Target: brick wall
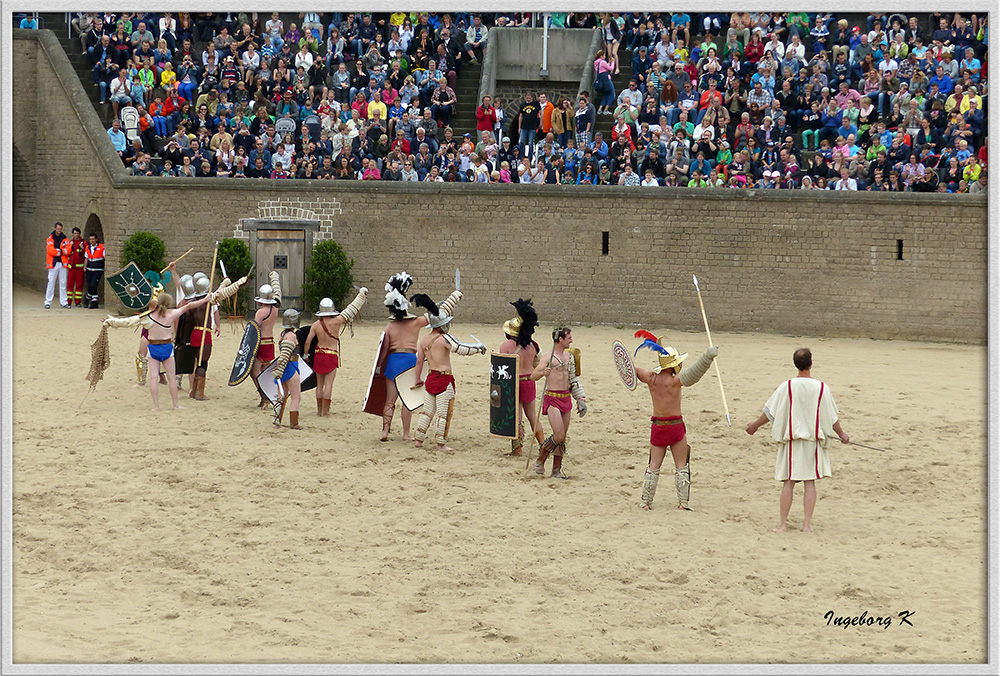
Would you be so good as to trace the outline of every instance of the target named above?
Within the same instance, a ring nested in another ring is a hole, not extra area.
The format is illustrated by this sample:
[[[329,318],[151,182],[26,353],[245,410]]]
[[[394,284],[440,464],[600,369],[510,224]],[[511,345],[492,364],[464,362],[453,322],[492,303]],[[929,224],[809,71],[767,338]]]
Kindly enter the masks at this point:
[[[59,58],[50,56],[38,38],[15,31],[13,119],[35,118],[33,124],[14,125],[14,280],[36,288],[45,287],[43,240],[57,219],[70,228],[97,213],[102,222],[111,270],[117,270],[122,243],[136,228],[151,231],[166,240],[168,258],[196,246],[184,269],[208,269],[214,240],[239,234],[242,221],[253,217],[319,220],[319,237],[333,236],[355,260],[354,279],[379,293],[389,274],[405,269],[417,279],[412,291],[442,298],[452,289],[455,267],[461,267],[464,298],[459,316],[473,321],[499,321],[511,315],[510,299],[532,297],[545,327],[562,322],[641,324],[650,328],[701,329],[702,319],[691,277],[697,273],[712,329],[820,335],[986,342],[987,208],[986,198],[906,194],[885,197],[867,194],[641,189],[606,187],[419,185],[356,183],[311,184],[210,179],[145,179],[124,177],[107,158],[108,144],[93,131],[94,123],[60,72]],[[608,234],[608,255],[602,254],[603,232]],[[902,240],[903,260],[897,260],[897,240]]]

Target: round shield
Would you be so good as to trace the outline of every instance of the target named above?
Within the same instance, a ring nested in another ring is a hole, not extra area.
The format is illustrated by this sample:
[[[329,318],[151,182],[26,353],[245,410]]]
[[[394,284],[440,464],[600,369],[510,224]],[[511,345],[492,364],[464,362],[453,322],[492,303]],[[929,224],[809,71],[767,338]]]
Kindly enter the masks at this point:
[[[616,367],[624,385],[630,390],[636,390],[637,382],[635,371],[628,350],[621,341],[616,340],[613,344],[613,354]]]

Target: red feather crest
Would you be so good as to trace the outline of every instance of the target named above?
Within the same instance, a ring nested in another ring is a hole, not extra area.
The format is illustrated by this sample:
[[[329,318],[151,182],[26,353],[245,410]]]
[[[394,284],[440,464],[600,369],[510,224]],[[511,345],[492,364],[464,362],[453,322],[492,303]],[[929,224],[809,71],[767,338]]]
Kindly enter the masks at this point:
[[[659,344],[659,338],[648,331],[640,329],[634,334],[636,338],[642,338],[650,340],[655,343]]]

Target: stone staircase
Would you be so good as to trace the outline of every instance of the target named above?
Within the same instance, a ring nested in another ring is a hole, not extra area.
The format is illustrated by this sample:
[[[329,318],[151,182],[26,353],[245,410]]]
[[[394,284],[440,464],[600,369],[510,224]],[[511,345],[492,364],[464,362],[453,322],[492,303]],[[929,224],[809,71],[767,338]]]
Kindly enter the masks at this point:
[[[460,63],[455,89],[457,103],[456,110],[453,116],[451,125],[457,139],[465,133],[470,133],[475,139],[476,119],[476,110],[479,105],[479,93],[482,64]]]
[[[44,29],[52,30],[69,59],[103,124],[106,128],[111,126],[111,120],[113,116],[111,104],[100,105],[100,91],[93,78],[93,69],[88,56],[84,54],[81,41],[76,35],[73,29],[73,37],[66,37],[69,33],[65,13],[52,12],[42,15]]]

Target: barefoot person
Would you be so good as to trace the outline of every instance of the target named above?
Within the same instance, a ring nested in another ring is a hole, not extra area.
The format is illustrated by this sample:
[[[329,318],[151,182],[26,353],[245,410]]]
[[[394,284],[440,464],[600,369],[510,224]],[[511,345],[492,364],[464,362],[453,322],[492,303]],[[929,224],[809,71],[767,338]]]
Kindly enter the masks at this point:
[[[538,364],[538,357],[540,350],[538,343],[532,340],[533,331],[538,324],[537,314],[530,300],[519,299],[511,303],[515,308],[517,313],[515,317],[505,322],[503,328],[507,339],[498,347],[501,354],[515,354],[518,358],[518,385],[519,389],[518,432],[518,439],[511,439],[511,451],[508,455],[512,457],[522,457],[524,431],[522,415],[526,417],[540,446],[544,440],[543,431],[538,421],[535,398],[536,394],[535,382],[531,377],[533,371]]]
[[[281,298],[280,280],[276,271],[270,271],[269,276],[269,284],[262,285],[259,290],[259,296],[254,299],[260,306],[256,312],[254,318],[260,328],[261,341],[251,368],[251,377],[256,386],[258,376],[265,366],[275,359],[275,349],[273,333],[275,323],[278,317]],[[271,406],[270,402],[258,385],[257,385],[260,401],[257,408],[266,408]]]
[[[448,329],[453,318],[424,294],[417,294],[412,298],[413,302],[428,309],[428,326],[433,330],[419,340],[416,358],[416,387],[425,384],[425,395],[414,438],[414,447],[421,447],[432,422],[437,417],[436,442],[438,451],[453,452],[446,442],[455,391],[455,381],[452,374],[450,356],[452,352],[460,355],[485,354],[487,348],[480,343],[474,344],[463,344],[449,334]],[[425,382],[420,378],[425,357],[429,371]]]
[[[316,314],[317,321],[311,325],[304,346],[304,353],[308,354],[313,341],[317,341],[312,366],[317,378],[316,395],[318,416],[329,416],[333,383],[339,366],[340,335],[345,327],[355,319],[366,301],[368,289],[362,287],[356,297],[341,313],[336,311],[332,298],[324,298],[320,301],[319,310]]]
[[[563,327],[554,330],[552,336],[554,345],[553,349],[539,357],[539,362],[530,379],[536,380],[546,376],[546,386],[543,399],[542,415],[547,415],[553,432],[541,445],[538,459],[534,466],[535,473],[544,476],[544,465],[549,454],[553,454],[552,478],[566,479],[567,477],[562,471],[562,461],[566,451],[566,439],[572,411],[572,399],[576,401],[579,415],[581,419],[587,412],[586,398],[584,390],[578,379],[575,358],[568,350],[573,341],[571,329]]]
[[[179,409],[175,376],[175,365],[173,353],[173,338],[174,322],[185,313],[204,305],[212,299],[210,295],[179,308],[174,308],[174,300],[168,293],[162,292],[156,296],[156,309],[151,313],[124,319],[115,318],[109,315],[103,322],[107,325],[113,327],[133,326],[141,323],[148,331],[148,341],[149,359],[154,362],[154,366],[158,371],[160,363],[164,365],[168,384],[174,409]],[[158,398],[158,379],[150,379],[150,389],[155,411],[159,411]]]
[[[658,353],[659,366],[652,370],[635,367],[636,378],[648,386],[653,406],[651,421],[650,448],[648,464],[645,472],[641,500],[642,509],[650,510],[657,487],[662,463],[669,447],[675,466],[675,482],[678,500],[678,509],[689,510],[690,488],[690,447],[686,438],[686,430],[681,413],[681,388],[693,385],[707,372],[718,353],[717,346],[710,346],[702,355],[695,364],[681,371],[681,367],[688,354],[679,355],[674,348],[660,345],[661,339],[646,331],[638,331],[635,336],[647,338],[637,349],[645,347]]]
[[[804,482],[804,514],[802,531],[812,532],[811,520],[816,500],[815,481],[831,475],[831,467],[826,448],[830,439],[835,435],[845,444],[849,442],[849,436],[841,429],[838,410],[831,390],[824,382],[811,378],[812,356],[809,348],[800,348],[793,354],[793,362],[799,374],[778,386],[765,405],[761,417],[747,425],[746,432],[751,435],[768,422],[772,422],[772,438],[777,444],[775,479],[783,482],[780,500],[780,521],[773,531],[782,532],[787,530],[786,520],[792,505],[794,486],[799,480]]]
[[[429,316],[420,317],[410,314],[410,305],[405,295],[414,280],[406,271],[391,276],[385,287],[386,294],[384,303],[391,315],[390,321],[386,327],[382,350],[377,358],[375,375],[385,377],[385,394],[381,412],[383,423],[381,441],[387,441],[398,395],[394,379],[401,373],[417,365],[416,352],[420,329],[429,325]],[[463,297],[457,289],[445,301],[438,305],[439,309],[447,315],[451,315],[457,302]],[[401,412],[404,440],[410,440],[411,412],[404,406]],[[377,402],[369,402],[375,404],[365,409],[369,413],[376,411]]]

